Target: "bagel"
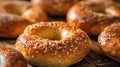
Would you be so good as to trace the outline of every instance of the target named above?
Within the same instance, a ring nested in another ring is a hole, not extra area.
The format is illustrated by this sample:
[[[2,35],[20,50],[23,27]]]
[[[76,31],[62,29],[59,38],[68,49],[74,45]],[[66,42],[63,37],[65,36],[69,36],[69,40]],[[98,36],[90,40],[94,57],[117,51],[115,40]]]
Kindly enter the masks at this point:
[[[31,3],[30,3],[27,1],[4,1],[0,3],[0,6],[4,8],[3,9],[7,12],[5,13],[15,14],[22,17],[23,18],[28,20],[34,23],[36,22],[45,21],[47,20],[47,16],[42,10],[38,10],[40,11],[34,9],[34,7],[32,7]]]
[[[97,2],[85,1],[81,1],[75,5],[68,11],[67,16],[67,20],[68,24],[72,25],[70,26],[76,26],[74,27],[80,28],[86,32],[86,33],[90,35],[95,36],[97,35],[98,36],[103,29],[107,26],[113,23],[119,22],[120,20],[120,15],[118,11],[119,10],[120,12],[120,9],[116,6],[118,5],[114,6],[113,4],[115,4],[110,1],[111,2],[104,2],[106,3],[102,2]],[[118,10],[110,10],[110,8],[113,8],[112,7],[116,9]]]
[[[10,48],[5,47],[1,45],[0,46],[0,67],[27,67],[27,63],[26,63],[25,59],[22,54],[15,50]]]
[[[31,64],[43,67],[66,67],[71,65],[80,61],[87,55],[91,48],[91,42],[89,38],[86,33],[79,29],[77,29],[73,28],[65,23],[58,21],[60,22],[47,22],[45,23],[43,22],[31,25],[28,26],[24,31],[18,38],[15,45],[17,50],[23,54],[27,61]]]
[[[120,23],[115,23],[105,28],[101,33],[98,38],[98,44],[101,50],[108,56],[119,62],[120,62]]]
[[[55,16],[61,16],[66,15],[66,14],[69,9],[70,8],[72,8],[70,7],[81,0],[32,0],[32,2],[33,6],[37,8],[37,9],[41,9],[41,8],[47,13],[50,15]]]
[[[20,34],[21,34],[26,26],[31,24],[34,23],[47,20],[46,15],[41,12],[37,13],[39,12],[37,11],[33,8],[32,8],[30,3],[26,1],[4,1],[0,2],[0,37],[9,38],[15,38]]]
[[[0,37],[9,38],[14,38],[18,36],[18,35],[22,33],[22,32],[26,26],[32,24],[27,20],[26,20],[16,15],[3,13],[0,13]]]

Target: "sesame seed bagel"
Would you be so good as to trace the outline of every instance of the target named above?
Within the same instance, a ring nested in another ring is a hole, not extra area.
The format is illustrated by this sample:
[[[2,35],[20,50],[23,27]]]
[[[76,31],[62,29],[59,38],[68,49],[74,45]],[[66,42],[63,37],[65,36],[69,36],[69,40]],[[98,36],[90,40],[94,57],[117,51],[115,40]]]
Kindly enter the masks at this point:
[[[87,34],[95,36],[93,35],[99,35],[102,30],[107,26],[113,23],[115,23],[119,21],[120,21],[120,15],[118,11],[120,11],[120,7],[112,5],[115,4],[110,1],[111,2],[106,2],[105,0],[105,4],[102,0],[102,2],[97,2],[85,1],[81,1],[75,5],[68,11],[67,16],[67,21],[69,24],[78,28],[80,28],[86,32]],[[111,8],[115,8],[117,10],[115,10]]]
[[[0,45],[0,67],[27,67],[27,64],[24,57],[23,56],[23,55],[16,50],[9,48],[8,48],[4,46]]]
[[[89,38],[86,33],[79,29],[72,28],[72,27],[63,22],[59,22],[61,21],[57,22],[47,22],[45,23],[43,22],[31,25],[28,26],[24,31],[18,38],[16,42],[16,49],[23,54],[27,61],[32,64],[35,65],[45,67],[66,67],[71,65],[80,61],[87,55],[90,50],[91,46],[91,42]]]
[[[120,62],[120,23],[115,23],[105,28],[99,36],[98,41],[99,46],[102,51],[108,56],[114,59],[115,60]]]

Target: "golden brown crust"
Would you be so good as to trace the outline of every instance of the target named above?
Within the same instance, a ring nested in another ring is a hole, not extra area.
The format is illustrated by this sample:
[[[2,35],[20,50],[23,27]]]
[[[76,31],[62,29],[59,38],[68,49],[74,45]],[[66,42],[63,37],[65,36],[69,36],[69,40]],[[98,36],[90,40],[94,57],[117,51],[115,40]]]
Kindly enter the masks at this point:
[[[35,10],[35,8],[32,7],[31,3],[29,3],[28,1],[4,1],[0,3],[0,6],[5,10],[6,13],[15,14],[20,16],[23,16],[23,18],[27,19],[28,20],[32,22],[36,22],[36,21],[39,22],[39,21],[46,21],[47,19],[47,15],[41,10],[38,11],[38,10]],[[34,16],[34,18],[31,17],[28,17],[28,16]],[[36,17],[36,14],[38,14],[38,16]],[[40,20],[38,20],[38,17]],[[33,14],[33,13],[35,13]],[[33,19],[31,20],[31,19]],[[30,15],[29,14],[30,14]],[[35,15],[35,16],[34,15]],[[42,18],[42,19],[41,18]],[[45,19],[44,19],[45,18]],[[33,20],[34,20],[34,21]]]
[[[17,51],[13,49],[5,47],[0,45],[0,67],[27,67],[27,64],[22,54],[21,54]]]
[[[3,14],[1,12],[0,17],[0,35],[1,37],[12,38],[16,37],[20,34],[21,34],[24,29],[27,25],[32,24],[30,22],[24,19],[19,16],[16,15],[6,14],[7,13]]]
[[[119,61],[120,63],[120,23],[116,23],[114,24],[113,24],[105,28],[103,32],[102,30],[102,33],[99,35],[98,42],[100,49],[108,56],[114,59],[115,60]]]
[[[30,11],[31,4],[29,2],[25,1],[4,1],[0,2],[0,37],[13,38],[17,37],[17,36],[23,32],[23,29],[28,25],[33,23],[30,22],[32,22],[36,23],[34,22],[46,21],[47,19],[47,17],[45,13],[43,12],[39,12],[33,9],[31,12],[32,13],[29,13],[26,15],[27,12]],[[34,12],[34,16],[33,14]],[[36,16],[35,14],[36,12]],[[32,18],[31,16],[32,14]]]
[[[86,1],[82,1],[72,7],[68,12],[67,16],[67,20],[70,25],[75,26],[78,28],[80,28],[90,35],[97,35],[107,26],[113,23],[120,21],[120,18],[115,15],[115,16],[109,13],[109,14],[107,13],[111,11],[105,12],[106,8],[107,9],[111,7],[116,7],[112,5],[114,4],[108,3],[107,5],[102,2],[103,3],[101,6],[101,3],[92,2]],[[118,11],[113,10],[116,12]],[[99,6],[99,10],[98,8]],[[108,6],[109,4],[109,7]]]
[[[27,19],[34,23],[43,21],[47,21],[47,15],[41,10],[38,11],[38,10],[32,7],[30,8],[23,13],[22,17]]]
[[[29,2],[25,1],[2,1],[4,2],[0,2],[0,6],[3,7],[6,12],[7,13],[19,15],[21,16],[23,13],[25,11],[32,6],[31,5]]]
[[[29,63],[40,66],[58,67],[65,67],[78,62],[83,59],[90,50],[91,46],[91,42],[89,38],[84,32],[79,29],[72,28],[72,27],[62,22],[45,22],[47,23],[42,22],[40,23],[34,24],[27,27],[23,33],[18,37],[16,44],[16,49],[22,53]]]
[[[0,11],[1,9],[0,14],[0,37],[10,38],[14,38],[18,36],[18,35],[22,33],[23,29],[28,25],[32,23],[31,22],[21,17],[22,13],[28,9],[31,5],[29,2],[23,1],[3,1],[1,2],[0,3]]]
[[[5,13],[6,12],[3,7],[0,7],[0,13]]]
[[[32,0],[33,5],[39,9],[40,8],[41,8],[46,12],[51,15],[58,16],[66,15],[67,12],[71,6],[80,1],[81,0]]]

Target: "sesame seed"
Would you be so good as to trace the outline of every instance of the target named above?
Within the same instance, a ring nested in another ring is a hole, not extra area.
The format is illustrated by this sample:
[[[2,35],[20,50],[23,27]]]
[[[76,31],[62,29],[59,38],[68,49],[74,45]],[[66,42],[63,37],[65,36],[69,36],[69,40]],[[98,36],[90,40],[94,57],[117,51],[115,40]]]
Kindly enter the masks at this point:
[[[57,51],[55,49],[54,55],[58,54],[57,53]]]
[[[38,53],[38,51],[35,52]]]
[[[69,54],[71,53],[67,52],[67,56],[69,56]]]
[[[34,56],[35,55],[30,56],[33,58]]]

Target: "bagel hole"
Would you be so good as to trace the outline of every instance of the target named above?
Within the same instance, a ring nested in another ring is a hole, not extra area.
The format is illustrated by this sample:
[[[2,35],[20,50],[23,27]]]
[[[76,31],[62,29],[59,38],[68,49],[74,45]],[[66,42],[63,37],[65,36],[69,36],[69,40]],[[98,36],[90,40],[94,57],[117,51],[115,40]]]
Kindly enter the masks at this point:
[[[90,9],[94,12],[97,13],[101,13],[106,14],[104,6],[103,6],[99,4],[92,4],[94,5],[90,5]]]
[[[4,6],[7,13],[14,14],[21,16],[22,14],[21,13],[21,9],[18,8],[20,7],[12,4],[10,4],[5,6]]]
[[[61,35],[61,31],[60,31],[57,29],[46,28],[42,28],[38,31],[40,32],[37,34],[40,38],[52,40],[61,40],[62,39]]]

